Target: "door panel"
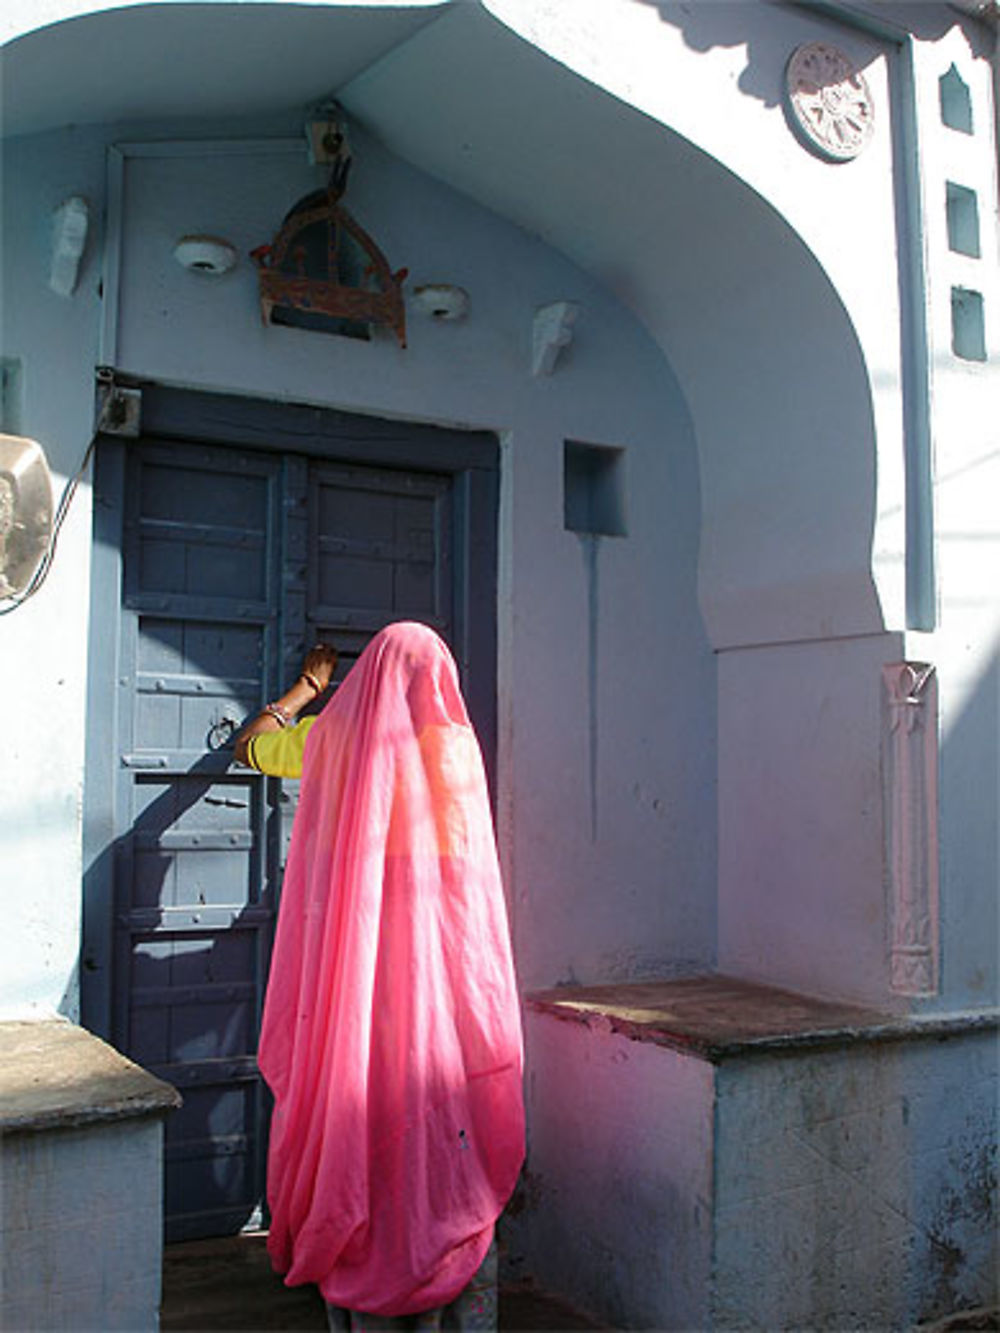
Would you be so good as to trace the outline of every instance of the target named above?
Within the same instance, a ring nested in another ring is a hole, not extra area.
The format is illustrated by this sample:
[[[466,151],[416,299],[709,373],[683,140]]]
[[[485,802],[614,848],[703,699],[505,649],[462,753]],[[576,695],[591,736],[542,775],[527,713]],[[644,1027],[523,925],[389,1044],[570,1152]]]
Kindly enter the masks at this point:
[[[253,1056],[276,905],[270,812],[261,780],[229,768],[232,734],[245,715],[258,709],[276,676],[280,603],[281,459],[223,449],[144,443],[129,449],[125,469],[120,675],[119,739],[121,743],[115,895],[114,1039],[128,1055],[181,1088],[186,1104],[167,1126],[166,1197],[169,1236],[177,1239],[232,1230],[248,1221],[260,1199],[259,1154],[264,1107]]]
[[[92,727],[97,721],[111,670],[117,682],[113,742],[117,768],[107,771],[108,820],[103,817],[99,776],[88,800],[95,828],[109,830],[93,847],[85,897],[84,1019],[132,1058],[181,1089],[185,1105],[167,1121],[165,1194],[168,1238],[224,1235],[256,1218],[263,1195],[268,1101],[254,1059],[283,866],[297,802],[297,787],[230,766],[232,738],[240,723],[288,684],[309,644],[322,636],[341,652],[340,680],[374,632],[392,620],[411,617],[432,625],[453,643],[460,662],[469,627],[456,624],[456,592],[469,593],[468,561],[455,559],[456,514],[465,519],[461,469],[436,472],[327,460],[260,449],[145,440],[133,444],[105,441],[98,459],[99,541],[121,543],[121,573],[103,634],[93,610],[92,658],[106,674],[91,681]],[[492,618],[492,582],[486,580],[484,613]],[[92,740],[93,770],[101,775],[100,745]],[[104,938],[109,942],[110,969],[101,967]]]
[[[310,466],[308,507],[310,538],[308,618],[313,637],[335,641],[343,659],[338,674],[342,677],[372,634],[392,620],[418,619],[438,630],[448,640],[453,639],[452,482],[449,476],[317,463]]]

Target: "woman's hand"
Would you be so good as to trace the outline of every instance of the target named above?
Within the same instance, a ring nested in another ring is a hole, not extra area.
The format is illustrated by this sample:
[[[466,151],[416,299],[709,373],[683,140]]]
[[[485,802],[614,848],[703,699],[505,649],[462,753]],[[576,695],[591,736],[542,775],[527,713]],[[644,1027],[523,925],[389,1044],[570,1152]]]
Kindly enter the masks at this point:
[[[247,764],[247,743],[253,736],[280,728],[283,724],[275,715],[275,711],[283,715],[289,721],[328,688],[339,656],[332,645],[318,643],[307,653],[300,676],[281,697],[250,721],[241,731],[235,742],[234,757],[240,763]]]
[[[315,691],[318,695],[328,688],[338,660],[338,653],[332,645],[320,642],[316,644],[307,654],[304,660],[301,677],[315,687]]]

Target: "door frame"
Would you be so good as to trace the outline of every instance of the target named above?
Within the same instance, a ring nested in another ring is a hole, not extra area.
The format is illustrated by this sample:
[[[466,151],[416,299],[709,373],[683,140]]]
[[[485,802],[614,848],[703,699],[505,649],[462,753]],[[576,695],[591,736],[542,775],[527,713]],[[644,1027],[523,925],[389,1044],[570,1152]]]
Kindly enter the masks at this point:
[[[178,388],[116,375],[117,384],[141,390],[141,439],[238,448],[450,475],[454,500],[454,652],[492,786],[497,736],[497,565],[500,444],[495,433],[392,420],[315,406]],[[94,475],[83,835],[83,911],[80,968],[81,1023],[106,1041],[112,1035],[115,800],[118,744],[114,681],[118,663],[123,562],[122,537],[124,470],[128,439],[99,435]],[[474,614],[473,599],[488,599],[489,614]]]

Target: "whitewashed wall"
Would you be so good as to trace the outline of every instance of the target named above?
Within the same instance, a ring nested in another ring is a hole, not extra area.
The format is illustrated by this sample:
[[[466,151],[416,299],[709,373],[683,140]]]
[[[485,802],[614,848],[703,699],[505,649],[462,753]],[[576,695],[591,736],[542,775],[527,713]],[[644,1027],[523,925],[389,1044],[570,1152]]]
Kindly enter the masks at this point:
[[[316,176],[288,160],[130,159],[126,170],[118,365],[168,382],[498,430],[503,442],[500,607],[500,828],[523,984],[614,980],[719,964],[740,975],[890,1005],[879,694],[883,664],[906,656],[937,664],[941,705],[942,991],[931,1007],[980,1007],[996,999],[998,522],[995,500],[998,311],[994,116],[980,30],[943,4],[905,7],[919,28],[913,43],[917,153],[897,154],[890,101],[906,39],[856,27],[855,16],[766,4],[647,4],[639,0],[491,0],[454,9],[350,84],[344,102],[397,156],[358,132],[350,204],[412,281],[455,281],[471,292],[469,322],[449,328],[411,320],[409,351],[259,327],[250,267],[211,287],[174,266],[169,247],[181,232],[218,229],[245,251],[264,240]],[[821,1059],[721,1084],[728,1137],[715,1144],[707,1071],[668,1053],[534,1018],[529,1024],[533,1194],[518,1225],[534,1269],[582,1300],[621,1296],[614,1318],[707,1324],[708,1206],[720,1208],[715,1241],[731,1275],[714,1293],[725,1319],[748,1297],[771,1325],[809,1306],[809,1264],[786,1302],[766,1282],[783,1271],[778,1220],[822,1241],[833,1222],[814,1211],[817,1179],[835,1179],[850,1193],[843,1136],[859,1127],[869,1187],[937,1191],[903,1201],[918,1231],[942,1219],[937,1201],[966,1199],[981,1164],[991,1080],[978,1040],[901,1048],[856,1085]],[[10,927],[0,943],[0,1014],[72,1005],[77,944],[90,516],[84,489],[43,594],[0,626],[8,714],[0,798],[17,816],[2,833]],[[284,134],[298,126],[289,119],[70,131],[6,145],[4,210],[5,354],[24,359],[24,430],[41,438],[61,475],[73,469],[87,439],[99,317],[97,236],[72,302],[45,291],[47,217],[69,192],[104,208],[103,154],[110,141]],[[928,372],[932,460],[920,484],[935,507],[938,629],[906,631],[905,574],[929,553],[907,538],[899,261],[906,245],[926,269],[928,336],[915,368]],[[810,155],[787,130],[779,89],[790,50],[805,40],[833,40],[861,64],[877,101],[876,139],[857,162],[835,167]],[[562,529],[561,452],[565,437],[626,448],[628,536],[603,541],[598,555],[599,645],[596,708],[588,693],[588,571],[578,539]],[[579,299],[577,338],[550,381],[528,375],[531,317],[538,303]],[[983,292],[988,360],[957,362],[951,349],[950,294],[956,284]],[[816,1141],[828,1158],[790,1210],[780,1192],[808,1111],[839,1100]],[[949,251],[942,202],[946,179],[978,190],[982,259]],[[871,1291],[879,1254],[895,1265],[913,1234],[861,1203],[874,1246],[852,1256],[847,1283]],[[954,60],[972,90],[977,134],[961,141],[941,125],[937,81]],[[915,213],[897,209],[901,164],[919,163]],[[911,1092],[920,1129],[890,1162]],[[974,1125],[946,1088],[974,1082]],[[597,788],[588,788],[592,717],[597,717]],[[844,1275],[828,1263],[817,1289],[825,1301]]]
[[[64,527],[57,558],[42,592],[0,622],[0,682],[5,697],[14,700],[0,766],[5,927],[0,937],[0,1016],[75,1012],[81,911],[81,841],[90,543],[89,487],[84,485]],[[88,195],[98,217],[103,194],[104,146],[98,135],[73,132],[4,148],[2,282],[3,354],[22,363],[18,430],[43,442],[58,488],[78,469],[91,436],[93,416],[93,369],[98,359],[99,238],[90,238],[77,295],[67,302],[48,290],[51,213],[73,192]]]
[[[100,354],[121,369],[165,382],[497,430],[503,443],[500,555],[500,825],[514,912],[519,966],[526,985],[710,965],[714,956],[714,667],[696,608],[698,484],[692,431],[682,396],[660,351],[627,311],[583,273],[536,240],[401,163],[358,131],[349,205],[377,236],[394,266],[408,265],[411,285],[448,280],[469,290],[471,313],[461,325],[433,324],[412,311],[406,352],[385,336],[368,344],[261,326],[252,264],[217,282],[181,269],[171,255],[179,235],[205,231],[227,236],[243,254],[271,237],[289,206],[323,179],[301,154],[127,156],[121,232],[120,302],[114,348]],[[61,546],[56,573],[35,600],[5,623],[19,641],[6,663],[25,709],[12,724],[17,762],[4,770],[8,792],[19,793],[24,815],[5,836],[21,903],[46,884],[46,911],[28,908],[4,977],[6,1005],[56,1006],[71,991],[78,921],[89,492],[84,488]],[[87,194],[97,215],[103,202],[102,147],[112,136],[100,133],[18,141],[8,146],[8,180],[19,245],[6,247],[10,354],[24,358],[24,430],[44,441],[55,469],[65,475],[87,442],[98,318],[96,247],[70,302],[46,292],[45,228],[50,211],[68,192]],[[568,438],[625,449],[627,536],[601,539],[595,565],[599,614],[595,697],[590,699],[589,625],[592,577],[579,537],[563,529],[563,441]],[[535,308],[554,299],[581,303],[575,339],[549,379],[530,375],[531,329]],[[39,834],[36,794],[62,786],[60,816]],[[50,707],[55,673],[67,681],[61,708]],[[590,791],[591,726],[598,755],[595,792]],[[53,744],[62,760],[52,781]]]
[[[928,284],[928,356],[932,414],[937,622],[934,632],[909,634],[907,656],[936,665],[940,698],[940,795],[942,950],[942,995],[931,1007],[976,1007],[997,1002],[1000,882],[1000,509],[995,500],[1000,491],[1000,282],[995,84],[984,52],[988,44],[981,30],[950,27],[942,33],[930,27],[915,47],[916,84],[921,127],[923,207]],[[952,349],[951,295],[954,287],[977,291],[983,300],[986,361],[957,358]],[[975,192],[979,223],[979,258],[958,253],[949,247],[945,200],[948,181]],[[954,66],[968,88],[973,132],[969,135],[945,126],[941,118],[940,79]]]
[[[486,212],[363,141],[351,200],[415,282],[446,278],[470,287],[474,315],[464,327],[414,326],[410,351],[344,346],[334,366],[320,338],[256,326],[249,268],[209,299],[166,256],[177,229],[235,227],[241,246],[265,240],[286,203],[254,194],[245,179],[217,190],[212,168],[183,181],[174,166],[132,163],[126,197],[120,365],[171,381],[498,429],[505,439],[501,628],[502,830],[526,982],[618,978],[714,960],[717,900],[722,963],[737,973],[888,1004],[883,822],[869,799],[878,756],[876,703],[882,662],[906,655],[938,664],[942,705],[943,1007],[986,1003],[994,993],[995,836],[996,518],[981,501],[995,448],[996,200],[990,77],[981,30],[945,5],[912,8],[917,158],[893,142],[907,33],[874,4],[865,16],[752,4],[701,5],[493,0],[455,7],[347,85],[345,103],[404,157],[494,207]],[[34,949],[13,959],[11,1000],[59,992],[75,951],[79,802],[88,517],[84,495],[64,538],[62,562],[43,598],[8,620],[8,669],[27,706],[12,725],[11,797],[49,787],[58,826],[40,854],[30,821],[11,840],[15,879],[38,886],[21,915]],[[102,150],[112,133],[72,132],[8,149],[6,354],[25,357],[25,431],[41,434],[58,469],[68,472],[86,435],[98,313],[93,248],[78,297],[66,304],[44,291],[46,218],[69,191],[103,202]],[[927,265],[930,342],[917,358],[931,377],[932,466],[915,491],[935,490],[940,613],[937,632],[904,637],[904,574],[929,553],[906,539],[899,254],[907,248]],[[584,555],[560,523],[560,444],[566,435],[629,448],[629,537],[601,543],[598,838],[592,842]],[[789,132],[780,98],[788,54],[807,40],[835,41],[861,65],[876,100],[876,138],[858,161],[836,166],[813,157]],[[575,294],[585,305],[575,345],[550,382],[526,375],[533,306]],[[949,171],[980,191],[983,259],[955,259],[943,238],[942,190]],[[984,292],[991,361],[957,364],[950,351],[950,287],[978,281]],[[977,133],[963,146],[940,125],[936,81],[954,59],[973,92]],[[715,883],[715,727],[707,643],[720,652],[720,879]],[[898,208],[903,166],[919,161],[915,213]],[[34,729],[65,691],[51,745],[38,745]],[[69,674],[56,672],[55,627],[69,647]],[[185,138],[251,129],[184,125]],[[114,137],[163,137],[179,131],[160,124]],[[554,240],[549,251],[497,215]],[[624,311],[637,312],[668,361]],[[832,749],[805,744],[829,733]]]
[[[865,1042],[846,1049],[726,1062],[717,1071],[713,1321],[718,1329],[902,1329],[996,1301],[998,1248],[995,1221],[995,1132],[997,1101],[995,1032],[967,1033],[943,1044],[929,1037],[898,1043]]]
[[[555,59],[703,150],[755,193],[748,197],[678,153],[671,172],[654,135],[637,126],[617,179],[663,180],[662,195],[647,187],[664,219],[665,255],[632,298],[680,376],[697,432],[704,508],[698,583],[712,645],[720,652],[719,966],[739,974],[890,1005],[888,954],[891,909],[880,874],[887,853],[879,795],[879,666],[903,656],[935,664],[940,680],[941,994],[926,1002],[942,1009],[997,1003],[997,646],[1000,636],[1000,524],[990,500],[997,456],[998,326],[995,107],[991,86],[992,31],[946,6],[862,5],[822,14],[755,4],[578,6],[570,0],[488,0],[491,11]],[[798,43],[832,42],[861,68],[875,101],[875,137],[860,158],[833,165],[807,152],[789,131],[781,100],[785,64]],[[951,288],[966,285],[984,296],[987,360],[963,360],[952,353]],[[947,245],[944,200],[946,179],[977,191],[982,258],[959,257]],[[953,62],[970,89],[975,133],[966,137],[942,126],[938,81]],[[906,579],[916,588],[933,564],[936,579],[925,588],[936,631],[907,634]],[[905,393],[911,392],[909,440],[904,439]],[[930,441],[927,462],[919,458],[921,430]],[[922,506],[929,526],[907,521]]]
[[[527,1022],[529,1060],[526,1099],[532,1135],[529,1164],[504,1225],[515,1276],[521,1264],[541,1287],[565,1293],[614,1328],[706,1330],[711,1328],[715,1193],[716,1071],[709,1063],[656,1045],[632,1041],[602,1028],[599,1019],[590,1026],[528,1011]]]

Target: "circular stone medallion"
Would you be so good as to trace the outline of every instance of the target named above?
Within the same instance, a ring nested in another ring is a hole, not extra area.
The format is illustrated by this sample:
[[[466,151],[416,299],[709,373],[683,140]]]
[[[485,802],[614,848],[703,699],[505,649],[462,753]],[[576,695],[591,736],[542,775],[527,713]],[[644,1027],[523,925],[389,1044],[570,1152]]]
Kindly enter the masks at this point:
[[[786,70],[786,89],[793,122],[810,146],[826,158],[836,161],[846,161],[858,156],[870,141],[874,126],[874,105],[866,81],[843,51],[824,43],[811,43],[799,47],[792,54]]]

